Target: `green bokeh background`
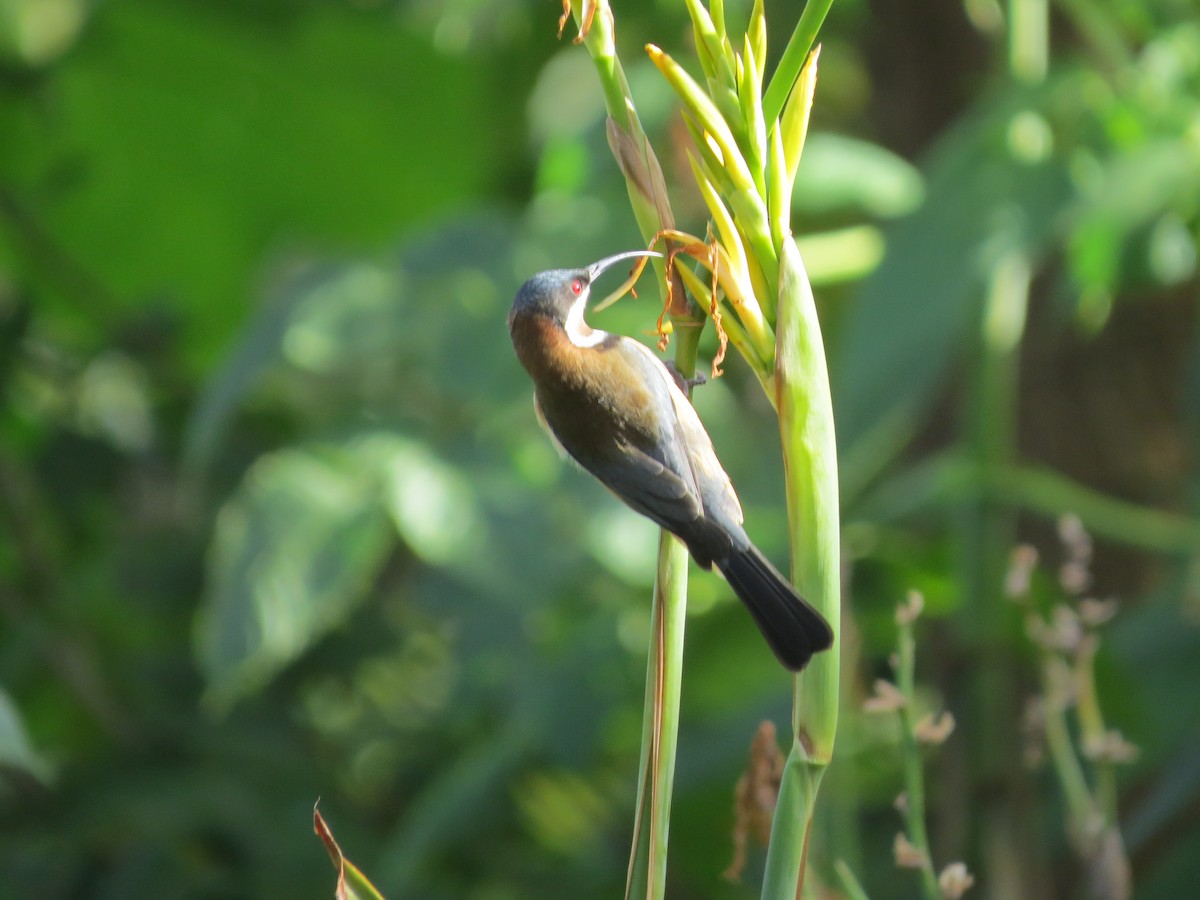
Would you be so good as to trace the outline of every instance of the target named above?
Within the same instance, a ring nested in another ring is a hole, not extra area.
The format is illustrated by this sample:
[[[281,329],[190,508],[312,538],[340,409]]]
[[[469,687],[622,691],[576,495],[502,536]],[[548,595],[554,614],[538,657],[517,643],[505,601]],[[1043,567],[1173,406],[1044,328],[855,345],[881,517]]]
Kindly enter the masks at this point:
[[[581,264],[640,243],[604,134],[603,103],[585,50],[554,39],[556,5],[474,0],[0,0],[0,897],[330,897],[332,870],[310,827],[316,798],[344,848],[390,898],[613,897],[622,890],[634,796],[655,531],[557,456],[533,419],[528,381],[511,354],[504,319],[517,285],[538,269]],[[927,761],[934,863],[967,860],[981,897],[1088,897],[1052,773],[1025,765],[1022,706],[1037,689],[1034,653],[1002,588],[1006,555],[1018,541],[1039,548],[1038,603],[1059,600],[1057,516],[1077,512],[1096,538],[1090,593],[1122,601],[1103,633],[1098,683],[1109,722],[1142,750],[1120,776],[1121,821],[1139,898],[1186,897],[1200,870],[1200,348],[1196,264],[1200,198],[1200,28],[1187,1],[1055,3],[1048,77],[1023,83],[1007,74],[1003,7],[987,0],[925,5],[839,0],[822,32],[821,80],[792,215],[825,322],[841,448],[846,559],[846,712],[809,862],[822,880],[845,858],[874,898],[913,897],[917,881],[892,865],[900,771],[893,728],[858,711],[894,647],[893,608],[912,587],[927,595],[917,643],[922,704],[953,711],[960,730]],[[719,579],[693,573],[669,882],[671,898],[754,897],[763,850],[754,847],[741,885],[720,879],[732,856],[733,789],[759,721],[787,722],[790,683]],[[778,441],[770,409],[752,376],[733,359],[696,401],[745,505],[750,535],[779,563],[787,556]],[[639,49],[649,40],[690,61],[690,32],[682,2],[616,3],[618,45],[684,229],[705,230],[670,92]],[[1014,256],[1032,267],[1029,318],[1005,364],[1011,399],[986,392],[987,340],[1008,324],[985,317],[987,289]],[[650,284],[595,320],[610,331],[649,335],[659,302]],[[797,14],[791,3],[766,3],[776,56]]]

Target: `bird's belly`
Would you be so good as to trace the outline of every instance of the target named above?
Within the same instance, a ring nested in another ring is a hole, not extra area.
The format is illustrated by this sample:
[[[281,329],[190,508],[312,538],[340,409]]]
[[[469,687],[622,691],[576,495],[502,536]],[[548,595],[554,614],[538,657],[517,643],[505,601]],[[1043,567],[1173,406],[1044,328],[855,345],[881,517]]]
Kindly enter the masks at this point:
[[[597,386],[584,383],[567,383],[552,389],[538,388],[537,397],[543,417],[556,438],[568,452],[587,468],[587,457],[605,458],[625,445],[643,446],[653,439],[652,419],[648,415],[654,400],[643,386]]]

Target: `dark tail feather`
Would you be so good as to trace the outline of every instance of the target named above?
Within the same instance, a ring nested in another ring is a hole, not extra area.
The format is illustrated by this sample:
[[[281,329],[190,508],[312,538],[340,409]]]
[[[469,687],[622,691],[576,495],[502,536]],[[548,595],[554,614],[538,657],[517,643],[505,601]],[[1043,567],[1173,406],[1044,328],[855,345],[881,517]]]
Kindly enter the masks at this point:
[[[754,546],[745,549],[715,563],[736,594],[745,604],[774,653],[788,670],[798,671],[806,665],[814,653],[832,647],[833,633],[826,621],[780,574],[774,567]]]

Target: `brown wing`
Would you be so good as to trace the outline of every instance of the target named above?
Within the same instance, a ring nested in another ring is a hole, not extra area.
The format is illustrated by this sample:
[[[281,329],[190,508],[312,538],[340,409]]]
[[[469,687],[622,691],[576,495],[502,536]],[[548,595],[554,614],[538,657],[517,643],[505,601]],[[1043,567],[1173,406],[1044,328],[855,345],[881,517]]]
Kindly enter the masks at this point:
[[[712,520],[712,525],[739,532],[742,516],[740,505],[727,476],[717,458],[709,437],[690,403],[660,360],[645,346],[631,339],[622,339],[620,348],[630,364],[637,367],[659,410],[667,410],[670,414],[660,417],[657,433],[631,436],[614,459],[589,467],[594,475],[632,507],[687,540],[701,520]]]

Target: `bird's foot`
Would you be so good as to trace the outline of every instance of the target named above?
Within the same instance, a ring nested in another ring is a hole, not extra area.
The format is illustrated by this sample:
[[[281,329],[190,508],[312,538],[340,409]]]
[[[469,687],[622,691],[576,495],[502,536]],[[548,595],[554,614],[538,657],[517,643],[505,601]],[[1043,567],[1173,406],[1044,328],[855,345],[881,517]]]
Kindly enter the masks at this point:
[[[665,365],[681,389],[687,394],[693,388],[705,384],[708,379],[704,373],[698,372],[690,378],[684,378],[682,374],[673,360],[666,360]]]

